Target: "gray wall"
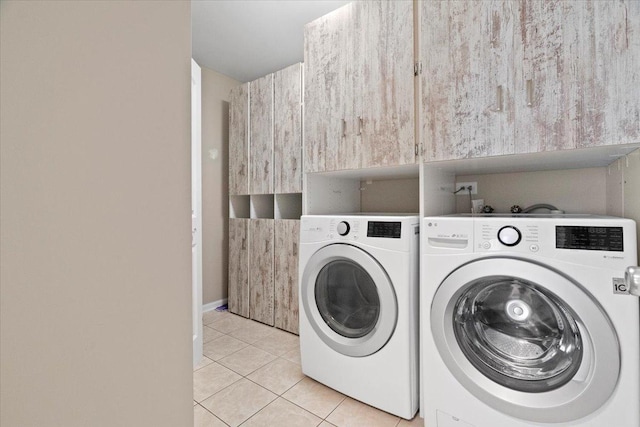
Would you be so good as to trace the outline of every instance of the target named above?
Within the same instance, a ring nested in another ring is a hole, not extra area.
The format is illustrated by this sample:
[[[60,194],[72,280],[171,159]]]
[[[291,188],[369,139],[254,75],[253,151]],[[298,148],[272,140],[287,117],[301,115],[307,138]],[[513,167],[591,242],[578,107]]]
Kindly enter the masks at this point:
[[[190,3],[181,1],[151,2],[3,1],[0,5],[1,181],[0,424],[7,427],[50,426],[167,426],[190,426],[193,422],[192,394],[190,177]]]
[[[228,193],[228,147],[229,93],[231,88],[241,83],[215,71],[202,67],[202,173],[203,231],[203,304],[215,302],[227,298],[228,256],[228,216],[229,212]]]

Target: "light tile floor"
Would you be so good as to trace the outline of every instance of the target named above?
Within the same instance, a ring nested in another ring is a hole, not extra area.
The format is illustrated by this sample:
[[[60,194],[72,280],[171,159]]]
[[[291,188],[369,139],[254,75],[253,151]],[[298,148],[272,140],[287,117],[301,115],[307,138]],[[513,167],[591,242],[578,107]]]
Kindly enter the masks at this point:
[[[303,375],[300,366],[299,341],[297,336],[226,312],[211,311],[204,314],[203,319],[204,358],[194,370],[194,427],[242,426],[247,427],[304,427],[308,426],[335,427],[415,427],[423,425],[423,420],[417,416],[411,421],[407,421],[354,400]]]

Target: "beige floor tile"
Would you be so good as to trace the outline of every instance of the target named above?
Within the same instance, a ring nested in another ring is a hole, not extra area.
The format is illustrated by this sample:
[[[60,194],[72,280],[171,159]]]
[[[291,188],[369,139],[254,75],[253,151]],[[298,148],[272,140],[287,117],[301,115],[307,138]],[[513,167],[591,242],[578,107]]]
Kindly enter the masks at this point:
[[[280,356],[281,357],[295,363],[300,364],[301,364],[300,348],[298,343],[294,349],[288,351]]]
[[[194,371],[195,371],[204,367],[214,362],[210,359],[205,356],[203,356],[201,361],[194,367]]]
[[[224,335],[223,333],[205,325],[203,327],[203,343],[206,343],[212,340],[220,337]]]
[[[284,359],[279,358],[274,361],[251,373],[247,378],[279,395],[283,393],[293,386],[298,382],[304,378],[300,366],[294,363]]]
[[[241,426],[245,427],[285,426],[290,427],[314,427],[319,425],[323,420],[295,405],[281,398],[278,398],[255,415]]]
[[[233,427],[238,426],[278,397],[278,396],[246,379],[242,379],[202,402],[202,405],[223,421],[228,425]]]
[[[207,357],[215,361],[234,353],[239,350],[248,346],[249,344],[226,335],[213,340],[203,345],[203,354]]]
[[[196,405],[194,408],[194,427],[226,427],[226,424],[220,420],[200,405]]]
[[[397,417],[347,397],[325,420],[339,427],[393,427],[397,425],[399,421],[399,417]]]
[[[319,417],[325,419],[346,397],[338,392],[317,382],[310,378],[306,377],[281,396],[286,399]]]
[[[194,400],[200,402],[242,378],[240,375],[216,363],[211,364],[193,373],[194,391]]]
[[[399,422],[398,427],[424,427],[424,419],[422,418],[418,415],[416,415],[413,419],[409,421],[410,420],[401,419],[400,424]]]
[[[251,373],[276,359],[277,357],[263,350],[253,346],[248,346],[230,355],[218,360],[218,363],[228,368],[241,375],[245,376]]]
[[[248,343],[252,344],[266,337],[271,335],[276,332],[276,328],[257,322],[253,321],[241,328],[233,331],[228,334],[233,337]]]
[[[227,311],[217,311],[214,310],[203,313],[203,324],[208,325],[212,323],[223,319],[230,315],[232,315]]]
[[[275,355],[280,356],[294,349],[299,346],[299,339],[296,335],[276,329],[275,329],[274,333],[255,342],[254,345]]]
[[[229,333],[242,328],[249,325],[255,321],[248,319],[243,317],[231,314],[226,317],[222,319],[216,321],[208,325],[206,325],[216,330],[225,334],[229,334]]]
[[[324,421],[318,426],[321,427],[337,427],[333,425],[326,421]]]

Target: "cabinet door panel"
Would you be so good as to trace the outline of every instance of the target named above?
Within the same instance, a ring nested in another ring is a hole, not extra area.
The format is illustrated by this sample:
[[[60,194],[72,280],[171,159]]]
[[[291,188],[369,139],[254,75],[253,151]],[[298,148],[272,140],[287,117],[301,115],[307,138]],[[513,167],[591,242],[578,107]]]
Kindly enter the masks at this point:
[[[357,69],[355,87],[356,133],[360,135],[361,167],[410,164],[415,162],[414,113],[413,1],[385,1],[383,2],[356,2],[355,32],[357,41],[355,51],[358,55],[354,55]]]
[[[514,117],[512,79],[505,64],[512,54],[513,44],[513,2],[494,2],[488,1],[466,2],[430,1],[421,3],[421,56],[424,66],[421,78],[423,93],[421,101],[422,142],[427,151],[426,160],[437,160],[470,158],[501,154],[511,151],[509,145],[513,138]]]
[[[249,219],[250,251],[249,255],[250,277],[249,281],[250,295],[249,301],[250,305],[249,315],[251,319],[273,326],[274,324],[274,220],[270,219]]]
[[[273,193],[273,73],[251,83],[250,108],[250,163],[249,188],[250,194],[266,194]]]
[[[594,94],[591,99],[601,99],[600,108],[591,114],[599,115],[602,125],[602,136],[597,145],[636,143],[640,140],[640,2],[633,0],[603,2],[594,0],[595,38],[596,48]]]
[[[274,73],[274,185],[276,193],[298,193],[302,191],[302,128],[301,95],[302,86],[301,73],[301,64],[296,64],[283,70]]]
[[[300,220],[276,220],[275,237],[275,326],[281,329],[297,334],[299,333],[298,268],[298,256],[299,234]]]
[[[249,290],[248,271],[249,263],[248,240],[248,219],[229,219],[229,252],[228,287],[228,310],[232,313],[240,315],[244,317],[249,317]]]
[[[345,6],[306,25],[304,41],[304,135],[304,168],[306,172],[313,172],[329,170],[326,165],[327,151],[332,162],[342,134],[342,127],[340,105],[341,89],[341,76],[339,68],[339,64],[342,53],[338,47],[349,8]]]
[[[249,83],[234,87],[230,93],[229,132],[229,195],[244,195],[249,194],[248,185],[248,167],[249,115]]]

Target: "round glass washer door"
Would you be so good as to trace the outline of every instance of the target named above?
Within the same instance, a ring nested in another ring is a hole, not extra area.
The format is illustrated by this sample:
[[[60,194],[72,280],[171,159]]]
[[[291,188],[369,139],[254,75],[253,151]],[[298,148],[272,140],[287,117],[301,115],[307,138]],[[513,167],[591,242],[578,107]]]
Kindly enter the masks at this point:
[[[342,354],[357,357],[367,356],[376,352],[385,345],[393,334],[397,321],[397,303],[394,289],[388,275],[378,261],[365,251],[354,246],[346,244],[332,244],[319,249],[308,261],[302,276],[301,297],[305,315],[316,333],[325,344]]]
[[[616,333],[608,317],[600,306],[585,289],[561,273],[530,261],[512,258],[487,258],[463,265],[448,276],[441,284],[434,297],[431,308],[431,330],[439,353],[451,372],[462,385],[479,399],[503,413],[534,422],[564,422],[582,418],[602,406],[615,390],[620,370],[620,351]]]

